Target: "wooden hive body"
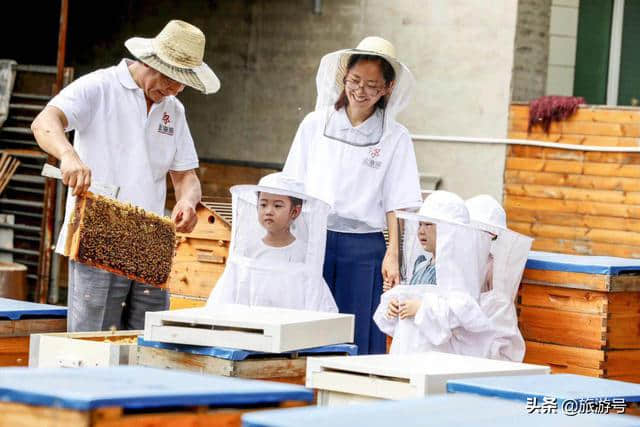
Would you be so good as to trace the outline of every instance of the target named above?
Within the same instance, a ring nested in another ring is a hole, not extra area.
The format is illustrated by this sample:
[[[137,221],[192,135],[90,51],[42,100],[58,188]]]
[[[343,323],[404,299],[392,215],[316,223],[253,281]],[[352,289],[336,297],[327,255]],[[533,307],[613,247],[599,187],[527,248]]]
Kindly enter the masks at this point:
[[[167,285],[171,295],[171,308],[188,308],[202,306],[224,270],[229,253],[229,247],[231,236],[231,203],[220,203],[210,202],[205,199],[196,209],[198,222],[194,230],[190,233],[177,233],[176,254]]]
[[[397,400],[423,397],[446,393],[446,384],[448,380],[459,378],[469,378],[487,376],[542,375],[549,373],[549,367],[436,352],[402,354],[368,355],[344,357],[310,358],[307,364],[307,377],[306,386],[315,389],[319,392],[318,401],[319,406],[331,406],[383,399]]]
[[[66,314],[66,308],[57,306],[0,298],[0,366],[27,366],[29,358],[30,334],[50,332],[61,332],[66,330],[67,323]]]
[[[66,253],[72,260],[96,267],[147,284],[163,287],[167,281],[173,261],[175,238],[175,229],[173,223],[167,218],[162,217],[133,206],[87,192],[83,197],[78,197],[68,231]]]
[[[555,373],[570,373],[629,381],[640,382],[640,310],[640,276],[633,270],[600,274],[581,271],[562,271],[578,269],[548,266],[543,268],[526,268],[518,296],[519,326],[526,341],[525,362],[549,364]],[[558,254],[559,259],[567,258]]]

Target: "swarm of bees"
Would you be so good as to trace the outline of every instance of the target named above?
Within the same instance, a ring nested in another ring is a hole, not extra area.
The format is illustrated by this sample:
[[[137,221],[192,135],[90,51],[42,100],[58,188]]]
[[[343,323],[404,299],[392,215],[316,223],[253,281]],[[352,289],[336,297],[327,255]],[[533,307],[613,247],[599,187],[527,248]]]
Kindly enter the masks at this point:
[[[167,281],[172,265],[175,241],[175,227],[169,219],[147,212],[140,208],[90,193],[76,201],[76,208],[69,229],[71,244],[70,257],[76,261],[93,266],[154,286],[163,286]]]

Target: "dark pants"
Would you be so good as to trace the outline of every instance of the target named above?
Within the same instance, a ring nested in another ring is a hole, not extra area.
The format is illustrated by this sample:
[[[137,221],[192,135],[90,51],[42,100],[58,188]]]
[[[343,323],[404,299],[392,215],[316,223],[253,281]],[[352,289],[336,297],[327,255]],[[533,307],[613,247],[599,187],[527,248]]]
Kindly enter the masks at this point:
[[[385,353],[386,347],[385,335],[378,329],[373,320],[373,315],[379,303],[382,292],[382,281],[381,268],[386,249],[383,233],[367,233],[363,234],[334,232],[328,231],[323,275],[335,299],[341,313],[355,314],[355,343],[359,349],[359,354],[380,354]]]

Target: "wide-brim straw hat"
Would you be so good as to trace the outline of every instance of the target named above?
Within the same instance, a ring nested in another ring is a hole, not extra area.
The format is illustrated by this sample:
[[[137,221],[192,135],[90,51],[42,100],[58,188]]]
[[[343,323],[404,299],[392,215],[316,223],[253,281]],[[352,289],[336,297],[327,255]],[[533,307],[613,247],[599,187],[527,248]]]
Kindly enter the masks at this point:
[[[186,22],[178,20],[171,20],[155,38],[148,38],[134,37],[127,40],[124,46],[139,60],[157,71],[178,82],[207,94],[218,92],[220,85],[219,79],[207,64],[203,62],[205,42],[205,37],[201,30]]]
[[[402,63],[397,59],[394,45],[390,42],[380,37],[374,36],[369,36],[362,40],[355,49],[348,49],[344,50],[340,57],[336,78],[336,83],[340,91],[344,88],[344,80],[347,70],[348,63],[351,56],[355,54],[377,56],[386,60],[393,68],[395,72],[395,81],[399,78],[403,69]]]

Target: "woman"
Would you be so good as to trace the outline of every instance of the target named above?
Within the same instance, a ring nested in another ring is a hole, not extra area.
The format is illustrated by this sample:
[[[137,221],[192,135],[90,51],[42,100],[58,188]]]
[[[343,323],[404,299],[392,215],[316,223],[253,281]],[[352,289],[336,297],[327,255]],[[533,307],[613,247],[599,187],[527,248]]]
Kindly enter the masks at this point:
[[[399,282],[398,261],[398,236],[394,210],[419,207],[421,200],[416,160],[409,132],[394,119],[407,104],[414,79],[408,69],[395,58],[395,49],[391,43],[378,37],[367,37],[354,49],[333,52],[322,58],[316,79],[318,94],[315,111],[307,115],[299,127],[284,168],[284,173],[304,181],[306,193],[333,204],[328,221],[328,233],[323,273],[341,312],[356,314],[355,340],[361,354],[385,353],[385,337],[374,324],[372,317],[384,288]],[[382,232],[386,221],[389,229],[389,246],[387,250]]]

